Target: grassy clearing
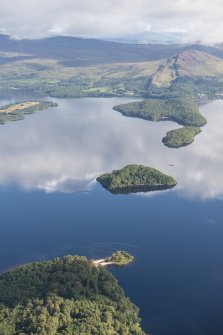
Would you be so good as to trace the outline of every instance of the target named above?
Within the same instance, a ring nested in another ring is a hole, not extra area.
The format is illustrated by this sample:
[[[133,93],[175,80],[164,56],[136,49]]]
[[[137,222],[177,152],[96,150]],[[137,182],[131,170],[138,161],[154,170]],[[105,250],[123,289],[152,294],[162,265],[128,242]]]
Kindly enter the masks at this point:
[[[20,111],[28,108],[33,107],[39,104],[39,102],[23,102],[25,103],[20,103],[8,106],[3,107],[0,109],[0,113],[7,113],[5,114],[11,113],[15,111]]]

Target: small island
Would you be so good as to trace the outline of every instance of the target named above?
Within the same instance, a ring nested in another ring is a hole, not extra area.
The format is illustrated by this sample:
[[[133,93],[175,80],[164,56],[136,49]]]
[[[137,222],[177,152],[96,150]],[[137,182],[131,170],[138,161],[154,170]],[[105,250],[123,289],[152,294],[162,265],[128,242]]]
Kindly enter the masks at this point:
[[[163,143],[170,148],[178,148],[186,146],[190,144],[194,141],[194,137],[201,132],[201,129],[198,127],[191,127],[187,126],[189,127],[184,127],[172,130],[168,132],[167,133],[165,137],[162,140]]]
[[[124,251],[116,251],[109,257],[104,259],[94,260],[93,263],[96,266],[107,266],[109,265],[122,266],[126,265],[132,262],[133,262],[134,258],[132,255]]]
[[[155,169],[150,167],[146,167],[142,165],[128,165],[120,170],[115,170],[111,173],[107,173],[102,175],[96,179],[103,187],[109,191],[114,194],[124,194],[142,192],[146,192],[160,190],[164,190],[172,188],[178,183],[171,177]]]
[[[132,262],[133,262],[134,258],[132,255],[124,251],[117,251],[113,253],[111,257],[109,257],[108,261],[112,262],[116,265],[123,266],[121,265],[126,265]]]
[[[55,107],[59,104],[49,101],[26,101],[28,102],[23,102],[6,105],[0,108],[0,124],[4,124],[8,122],[13,121],[23,120],[25,116],[26,115],[35,113],[41,110],[45,110],[51,107]]]

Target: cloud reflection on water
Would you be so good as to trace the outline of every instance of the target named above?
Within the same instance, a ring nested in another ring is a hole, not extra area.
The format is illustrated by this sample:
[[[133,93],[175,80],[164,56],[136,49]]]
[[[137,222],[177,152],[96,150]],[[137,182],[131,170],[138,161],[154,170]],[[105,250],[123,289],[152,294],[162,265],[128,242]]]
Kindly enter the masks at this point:
[[[223,102],[219,101],[202,107],[202,112],[207,117],[208,121],[201,134],[197,136],[194,143],[186,148],[176,149],[169,149],[160,142],[162,138],[168,130],[179,127],[171,122],[164,122],[154,123],[137,119],[127,118],[112,110],[113,106],[127,100],[114,98],[115,99],[64,99],[58,100],[59,108],[40,112],[34,115],[28,116],[24,121],[8,123],[7,125],[0,127],[0,140],[3,145],[0,148],[0,185],[15,183],[25,189],[42,189],[48,192],[58,191],[65,192],[78,192],[93,189],[95,184],[95,178],[102,173],[111,171],[131,163],[137,163],[154,167],[173,176],[179,182],[175,192],[188,197],[209,198],[223,198],[223,181],[222,177],[223,157],[223,133],[221,127],[223,123]]]

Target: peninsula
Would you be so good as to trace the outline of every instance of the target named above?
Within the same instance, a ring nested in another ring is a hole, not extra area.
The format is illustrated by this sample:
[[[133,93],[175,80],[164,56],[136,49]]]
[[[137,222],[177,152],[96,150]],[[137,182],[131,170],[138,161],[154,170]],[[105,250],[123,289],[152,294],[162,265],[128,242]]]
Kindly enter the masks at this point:
[[[163,190],[171,188],[176,186],[177,182],[171,177],[162,173],[155,169],[150,167],[146,167],[142,165],[129,165],[119,170],[115,170],[111,173],[107,173],[102,175],[96,179],[103,187],[109,191],[114,194],[124,194],[142,192],[146,192],[158,190]]]
[[[114,109],[119,111],[124,115],[154,121],[170,120],[178,123],[186,127],[201,127],[206,123],[206,119],[199,113],[199,106],[216,99],[223,99],[223,49],[220,43],[210,46],[199,44],[179,44],[175,45],[149,44],[129,44],[108,42],[92,39],[69,38],[69,44],[67,37],[52,38],[48,39],[32,40],[27,44],[25,40],[13,40],[10,36],[0,35],[1,48],[0,55],[0,78],[1,84],[0,93],[15,96],[24,94],[31,96],[40,96],[60,98],[99,97],[124,97],[139,98],[143,101],[124,105],[115,106]],[[178,139],[177,148],[192,143],[187,138],[185,142],[185,132],[180,130],[177,134]],[[166,146],[174,147],[170,143],[175,141],[176,134],[172,132],[162,141]],[[22,119],[17,115],[10,115],[11,120]],[[7,121],[7,117],[1,118],[3,124]]]
[[[150,99],[142,101],[118,105],[113,107],[113,109],[119,112],[123,115],[129,117],[134,117],[141,118],[147,120],[154,121],[173,121],[185,127],[168,132],[166,136],[162,141],[166,146],[173,148],[177,148],[182,147],[188,145],[193,142],[196,135],[200,133],[200,128],[206,124],[206,120],[201,114],[196,103],[192,99],[186,98],[175,98],[163,99]]]
[[[140,320],[138,316],[138,309],[125,295],[114,276],[102,267],[96,267],[92,262],[81,256],[65,256],[65,257],[43,262],[30,264],[4,274],[0,276],[0,334],[14,335],[17,334],[40,334],[55,335],[70,334],[81,335],[85,334],[92,335],[116,334],[135,335],[145,335],[140,325]]]
[[[11,121],[16,121],[24,119],[25,115],[30,114],[32,114],[38,112],[38,111],[47,109],[51,107],[56,107],[57,105],[58,104],[50,101],[25,101],[27,102],[22,102],[6,105],[0,108],[0,124],[4,124]]]
[[[200,127],[206,124],[206,119],[201,115],[197,106],[193,101],[187,98],[173,98],[163,99],[150,99],[142,101],[129,103],[118,105],[113,107],[114,110],[118,111],[125,116],[132,117],[136,117],[152,121],[173,121],[184,126],[191,126]]]

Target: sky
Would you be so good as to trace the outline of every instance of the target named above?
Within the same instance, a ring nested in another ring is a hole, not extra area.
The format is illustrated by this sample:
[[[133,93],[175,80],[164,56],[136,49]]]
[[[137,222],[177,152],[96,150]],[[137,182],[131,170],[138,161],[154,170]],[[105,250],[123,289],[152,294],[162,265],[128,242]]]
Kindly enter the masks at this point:
[[[182,42],[195,42],[199,41],[208,44],[223,42],[223,0],[156,0],[49,0],[0,0],[0,33],[10,35],[16,38],[40,38],[55,35],[85,36],[96,37],[119,37],[143,33],[158,32],[163,34],[168,33],[181,33]]]

